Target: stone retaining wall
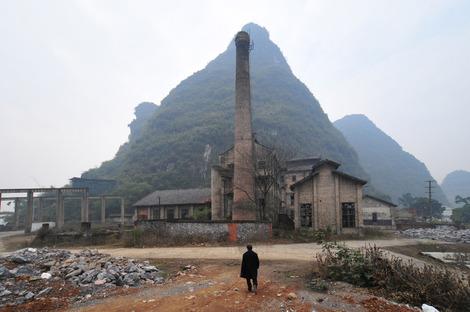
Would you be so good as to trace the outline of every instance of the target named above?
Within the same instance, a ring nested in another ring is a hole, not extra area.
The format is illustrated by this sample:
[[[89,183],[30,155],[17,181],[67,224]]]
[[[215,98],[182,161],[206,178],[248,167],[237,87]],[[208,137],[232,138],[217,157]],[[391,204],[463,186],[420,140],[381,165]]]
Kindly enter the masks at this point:
[[[254,239],[267,239],[272,237],[272,223],[268,222],[252,221],[201,221],[179,220],[140,220],[135,222],[136,227],[144,231],[161,231],[169,236],[192,237],[202,235],[209,236],[214,240],[227,240],[237,242],[247,242]]]

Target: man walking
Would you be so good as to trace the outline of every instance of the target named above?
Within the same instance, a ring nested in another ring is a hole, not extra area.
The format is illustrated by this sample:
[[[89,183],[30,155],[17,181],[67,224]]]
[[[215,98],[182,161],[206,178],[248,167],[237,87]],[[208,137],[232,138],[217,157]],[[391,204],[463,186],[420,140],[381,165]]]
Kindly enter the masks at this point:
[[[248,243],[247,247],[248,251],[243,254],[241,269],[241,277],[247,280],[248,291],[252,291],[252,287],[251,280],[253,280],[253,289],[255,294],[257,294],[257,285],[258,287],[257,278],[257,273],[259,266],[259,259],[257,253],[252,251],[252,245]]]

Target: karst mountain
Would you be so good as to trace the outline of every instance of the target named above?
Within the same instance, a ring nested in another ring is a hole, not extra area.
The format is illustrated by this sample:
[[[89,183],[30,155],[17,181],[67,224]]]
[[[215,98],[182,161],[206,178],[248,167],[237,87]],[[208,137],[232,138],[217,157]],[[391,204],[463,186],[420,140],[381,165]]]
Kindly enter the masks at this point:
[[[156,106],[151,103],[143,103],[136,108],[136,119],[130,124],[131,130],[129,141],[122,145],[114,159],[105,162],[98,168],[91,169],[81,175],[84,178],[117,179],[121,189],[139,189],[140,195],[159,189],[179,189],[210,186],[210,167],[217,162],[218,155],[231,147],[234,142],[235,83],[235,46],[233,38],[227,38],[228,48],[205,67],[181,82]],[[370,179],[359,163],[358,156],[340,131],[334,127],[309,89],[295,76],[278,46],[271,41],[267,30],[251,22],[242,28],[250,34],[255,47],[250,53],[251,92],[253,116],[253,130],[261,144],[290,150],[296,158],[318,156],[331,159],[342,164],[339,169],[346,173],[366,180]]]
[[[442,188],[448,199],[450,203],[451,207],[460,207],[463,205],[455,203],[455,197],[460,196],[464,198],[470,197],[470,172],[463,170],[457,170],[448,174],[444,179],[442,184]]]
[[[425,164],[421,162],[412,155],[403,150],[401,146],[394,140],[380,129],[370,120],[364,115],[358,114],[356,115],[348,115],[339,120],[335,121],[334,124],[344,135],[357,152],[359,156],[359,160],[361,165],[370,176],[370,183],[379,189],[385,192],[391,197],[392,201],[398,204],[398,199],[404,194],[409,193],[414,197],[428,197],[427,181],[435,181]],[[447,199],[439,185],[436,183],[432,183],[432,197],[446,206],[448,203]]]

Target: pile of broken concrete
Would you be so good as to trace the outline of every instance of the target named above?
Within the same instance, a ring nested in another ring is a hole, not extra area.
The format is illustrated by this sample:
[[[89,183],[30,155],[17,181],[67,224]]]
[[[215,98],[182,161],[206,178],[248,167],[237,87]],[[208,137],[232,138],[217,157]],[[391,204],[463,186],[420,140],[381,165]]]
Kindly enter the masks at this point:
[[[161,271],[147,261],[140,261],[123,257],[113,257],[109,255],[100,253],[96,250],[85,249],[77,253],[73,253],[67,250],[61,250],[26,248],[0,257],[0,306],[13,306],[22,304],[28,300],[41,298],[53,290],[53,285],[75,286],[79,289],[87,289],[87,291],[80,291],[81,294],[93,295],[103,289],[119,286],[127,287],[138,286],[142,284],[160,284],[164,282]],[[30,288],[32,284],[43,285],[42,287]]]
[[[470,244],[470,229],[460,230],[456,230],[449,227],[444,228],[426,229],[410,229],[403,231],[397,232],[398,235],[410,238],[427,239],[449,242],[453,242]]]

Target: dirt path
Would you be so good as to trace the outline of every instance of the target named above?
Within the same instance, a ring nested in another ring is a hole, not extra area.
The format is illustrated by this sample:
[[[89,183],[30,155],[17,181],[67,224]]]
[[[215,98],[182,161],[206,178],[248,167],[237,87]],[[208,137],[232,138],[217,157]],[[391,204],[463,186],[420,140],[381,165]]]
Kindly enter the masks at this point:
[[[140,292],[119,297],[83,303],[70,308],[66,311],[80,312],[91,311],[145,312],[150,311],[208,311],[310,311],[325,312],[340,311],[357,312],[370,311],[401,312],[415,312],[419,310],[396,304],[360,292],[350,285],[335,282],[329,283],[329,293],[320,293],[309,290],[306,286],[312,263],[305,261],[263,261],[259,271],[259,287],[257,295],[247,291],[246,283],[244,279],[239,278],[239,261],[231,260],[193,260],[171,259],[172,264],[186,265],[190,261],[195,267],[190,270],[169,279],[163,285],[144,287]]]
[[[239,278],[239,268],[241,256],[246,249],[244,246],[230,247],[189,247],[130,249],[129,248],[99,249],[102,253],[133,258],[158,260],[162,265],[177,267],[192,265],[195,269],[175,276],[162,285],[148,287],[138,293],[103,301],[81,304],[73,308],[73,312],[98,311],[106,309],[110,311],[237,311],[346,311],[350,312],[371,311],[419,311],[408,307],[395,304],[360,292],[350,285],[334,282],[328,285],[329,289],[328,293],[312,292],[307,286],[315,255],[322,250],[319,244],[288,244],[286,245],[262,245],[253,247],[260,257],[261,265],[259,272],[259,290],[257,295],[247,292],[245,279]],[[401,239],[366,241],[348,241],[347,246],[358,248],[369,244],[381,247],[395,246],[418,243],[417,239]]]

